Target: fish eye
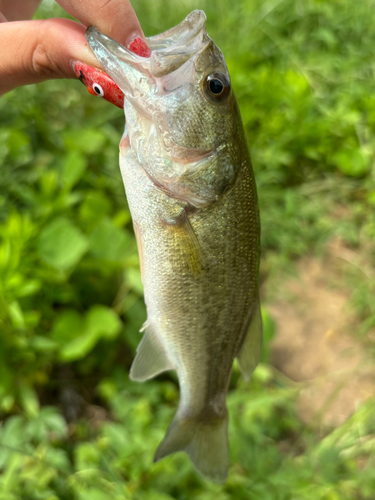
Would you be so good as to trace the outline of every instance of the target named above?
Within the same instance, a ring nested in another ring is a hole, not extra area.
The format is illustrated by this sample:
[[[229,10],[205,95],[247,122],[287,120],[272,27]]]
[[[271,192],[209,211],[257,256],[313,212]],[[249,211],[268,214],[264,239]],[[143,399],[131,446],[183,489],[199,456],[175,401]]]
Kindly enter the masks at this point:
[[[98,96],[103,97],[104,97],[104,93],[103,89],[98,83],[94,83],[92,87],[94,91]]]
[[[212,100],[220,102],[225,100],[229,94],[231,86],[229,78],[225,74],[218,72],[214,72],[206,77],[205,82],[205,94]]]

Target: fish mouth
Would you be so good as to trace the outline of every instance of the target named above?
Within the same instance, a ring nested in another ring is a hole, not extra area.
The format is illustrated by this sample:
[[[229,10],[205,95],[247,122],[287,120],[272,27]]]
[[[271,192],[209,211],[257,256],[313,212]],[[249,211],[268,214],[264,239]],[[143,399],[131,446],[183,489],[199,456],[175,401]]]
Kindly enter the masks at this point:
[[[204,12],[200,10],[196,10],[191,13],[177,26],[159,35],[146,39],[151,50],[150,66],[151,72],[154,77],[159,77],[164,76],[174,71],[196,54],[200,52],[207,46],[210,41],[206,29],[206,16]]]
[[[96,27],[90,26],[86,31],[86,39],[99,62],[100,62],[106,72],[117,84],[124,93],[126,97],[131,97],[138,88],[138,94],[142,94],[142,91],[146,90],[151,91],[151,87],[154,85],[149,73],[150,58],[145,58],[136,54],[106,35],[102,34]]]
[[[150,80],[160,78],[173,72],[194,56],[203,50],[210,42],[206,29],[206,14],[200,10],[194,10],[180,24],[161,34],[146,39],[147,44],[151,51],[150,57],[141,57],[109,37],[103,34],[95,26],[90,26],[86,32],[86,38],[96,57],[107,72],[126,94],[136,79],[132,77],[126,86],[124,75],[130,68],[133,73],[137,71],[143,75],[147,75]]]

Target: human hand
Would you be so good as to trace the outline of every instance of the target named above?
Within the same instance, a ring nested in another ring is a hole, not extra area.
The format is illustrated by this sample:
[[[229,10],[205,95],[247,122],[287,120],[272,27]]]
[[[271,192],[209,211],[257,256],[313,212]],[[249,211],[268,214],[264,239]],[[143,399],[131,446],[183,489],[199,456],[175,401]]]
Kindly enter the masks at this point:
[[[48,79],[63,78],[77,78],[73,65],[73,61],[81,61],[90,66],[101,67],[88,46],[85,37],[86,26],[95,25],[101,31],[125,46],[129,47],[133,40],[139,37],[144,38],[142,30],[129,0],[56,0],[67,12],[79,20],[82,24],[68,19],[30,20],[41,0],[0,0],[0,96],[18,86],[41,82]]]

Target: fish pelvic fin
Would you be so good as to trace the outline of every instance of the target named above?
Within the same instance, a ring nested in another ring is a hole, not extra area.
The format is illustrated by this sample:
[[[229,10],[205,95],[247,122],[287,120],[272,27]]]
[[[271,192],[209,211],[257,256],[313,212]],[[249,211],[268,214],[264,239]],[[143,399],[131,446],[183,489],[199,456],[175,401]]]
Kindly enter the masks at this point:
[[[174,368],[168,359],[164,349],[153,329],[151,325],[146,321],[141,330],[145,332],[138,346],[136,356],[132,364],[130,372],[130,380],[141,382],[154,377],[163,372]]]
[[[154,463],[168,455],[180,451],[184,451],[188,454],[196,469],[202,476],[211,481],[217,483],[222,484],[226,481],[228,473],[229,463],[228,424],[228,415],[226,410],[224,417],[213,420],[208,420],[196,419],[192,417],[182,417],[177,414],[171,424],[164,439],[159,446],[154,457]]]
[[[252,374],[260,360],[262,347],[262,320],[259,297],[253,307],[251,313],[250,320],[247,326],[247,332],[238,356],[238,366],[245,381],[249,381]]]

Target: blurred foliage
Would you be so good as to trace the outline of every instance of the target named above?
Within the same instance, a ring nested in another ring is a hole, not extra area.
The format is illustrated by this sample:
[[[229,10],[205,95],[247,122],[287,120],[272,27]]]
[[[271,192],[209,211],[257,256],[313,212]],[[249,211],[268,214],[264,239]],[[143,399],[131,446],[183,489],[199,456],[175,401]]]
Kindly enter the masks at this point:
[[[145,315],[136,246],[118,165],[118,145],[123,127],[123,113],[118,109],[90,96],[79,82],[55,81],[16,90],[0,99],[0,500],[212,499],[293,500],[374,499],[375,483],[374,401],[368,401],[344,425],[325,436],[300,422],[294,404],[299,388],[262,363],[248,386],[242,382],[235,367],[228,400],[230,414],[231,466],[228,482],[223,488],[200,479],[184,455],[179,454],[152,465],[152,456],[177,408],[178,390],[174,377],[167,375],[146,384],[130,383],[127,375]],[[371,0],[354,3],[347,0],[286,0],[282,1],[240,0],[230,6],[223,0],[133,1],[146,35],[153,35],[179,23],[193,8],[204,8],[208,17],[208,31],[225,53],[242,114],[257,177],[262,221],[263,267],[269,276],[307,252],[321,252],[328,239],[339,237],[352,247],[367,244],[369,260],[374,260],[375,214],[374,161],[375,129],[375,9]],[[350,278],[355,281],[354,302],[363,319],[362,335],[375,325],[374,281],[358,274]],[[268,360],[269,342],[275,333],[273,321],[264,309],[265,331],[264,363]],[[39,18],[65,15],[57,5],[47,1],[38,13]]]

